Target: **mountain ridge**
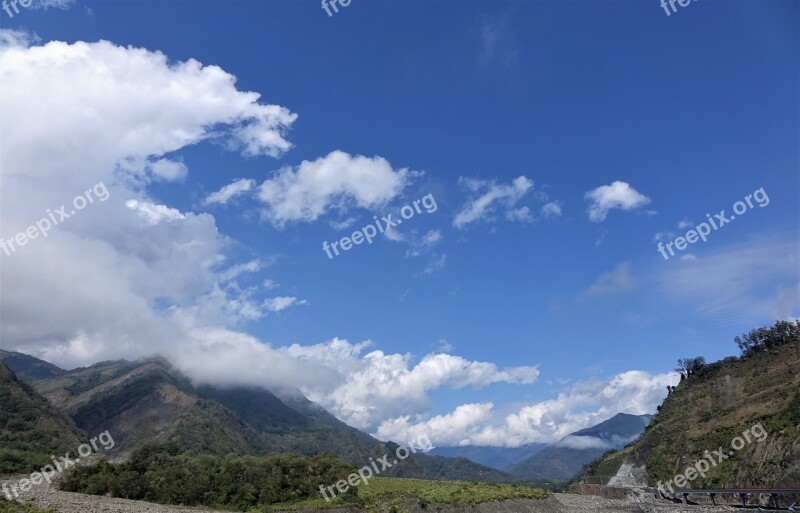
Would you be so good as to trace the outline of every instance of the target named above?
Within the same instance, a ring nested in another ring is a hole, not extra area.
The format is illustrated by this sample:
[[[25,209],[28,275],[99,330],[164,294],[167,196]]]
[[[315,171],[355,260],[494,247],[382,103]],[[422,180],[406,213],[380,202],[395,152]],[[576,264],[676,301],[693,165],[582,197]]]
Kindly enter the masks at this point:
[[[511,465],[504,470],[520,479],[539,481],[546,480],[567,481],[582,471],[583,466],[591,462],[611,448],[619,449],[640,435],[653,417],[649,415],[632,415],[624,413],[620,413],[596,425],[574,432],[555,443],[522,460]]]
[[[333,454],[348,463],[359,465],[394,450],[398,444],[378,441],[369,435],[347,425],[296,391],[281,391],[295,409],[268,390],[254,387],[216,387],[194,384],[161,357],[133,362],[122,360],[104,362],[32,381],[37,391],[58,408],[68,414],[78,427],[90,433],[110,431],[117,442],[112,456],[125,459],[133,449],[152,443],[178,443],[184,450],[202,453],[237,453],[244,454],[295,453],[308,456],[323,453]],[[514,480],[510,475],[463,458],[448,458],[417,453],[384,473],[388,476],[499,482]],[[26,369],[34,366],[34,356],[21,360]]]

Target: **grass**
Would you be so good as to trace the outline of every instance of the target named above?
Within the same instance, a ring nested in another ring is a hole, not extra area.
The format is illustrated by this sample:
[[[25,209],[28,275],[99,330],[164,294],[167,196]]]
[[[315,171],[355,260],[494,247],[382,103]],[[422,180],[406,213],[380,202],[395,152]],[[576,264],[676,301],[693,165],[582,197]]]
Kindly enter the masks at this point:
[[[357,507],[369,512],[381,510],[395,511],[401,513],[411,504],[416,504],[424,508],[430,504],[447,504],[472,505],[487,502],[515,499],[543,499],[549,495],[543,490],[523,485],[440,481],[400,478],[372,478],[367,485],[361,484],[357,489],[357,497],[338,497],[327,503],[322,497],[291,503],[276,504],[268,507],[255,510],[275,512],[319,508],[344,508]]]
[[[55,513],[55,511],[51,509],[44,510],[36,508],[29,504],[24,504],[16,502],[10,502],[0,496],[0,513]]]

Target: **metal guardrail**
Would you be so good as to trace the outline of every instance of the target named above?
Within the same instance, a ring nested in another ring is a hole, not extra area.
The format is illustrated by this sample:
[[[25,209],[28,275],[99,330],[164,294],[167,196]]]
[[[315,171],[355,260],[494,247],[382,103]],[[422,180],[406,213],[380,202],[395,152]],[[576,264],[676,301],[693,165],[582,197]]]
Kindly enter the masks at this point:
[[[581,484],[605,485],[607,485],[612,477],[610,476],[587,476],[582,479]]]
[[[782,496],[796,497],[800,496],[800,488],[761,488],[739,489],[728,488],[718,489],[677,489],[666,495],[663,490],[648,487],[647,491],[652,493],[658,498],[670,499],[669,495],[675,496],[682,495],[684,503],[689,504],[688,495],[706,495],[711,497],[712,504],[716,505],[716,495],[731,495],[738,496],[742,503],[742,507],[754,506],[761,506],[756,504],[748,505],[747,501],[751,496],[763,494],[770,496],[770,507],[778,508],[778,498]],[[789,511],[796,511],[800,509],[796,502],[789,507]]]

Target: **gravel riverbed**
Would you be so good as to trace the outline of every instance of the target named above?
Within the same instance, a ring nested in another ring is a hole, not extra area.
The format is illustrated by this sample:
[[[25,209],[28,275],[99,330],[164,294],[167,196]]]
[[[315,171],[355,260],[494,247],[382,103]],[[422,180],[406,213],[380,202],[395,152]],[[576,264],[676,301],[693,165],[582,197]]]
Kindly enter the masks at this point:
[[[565,494],[554,494],[551,498],[544,500],[518,500],[495,503],[488,503],[470,507],[444,506],[441,511],[469,511],[475,513],[680,513],[706,513],[732,511],[736,509],[729,506],[693,506],[660,501],[640,495],[626,499],[611,499],[589,495]],[[26,492],[20,493],[19,501],[32,501],[38,507],[51,508],[60,513],[209,513],[231,513],[224,510],[214,510],[203,508],[173,506],[99,496],[94,496],[61,491],[54,486],[43,483]],[[6,484],[17,483],[17,479],[7,479]]]

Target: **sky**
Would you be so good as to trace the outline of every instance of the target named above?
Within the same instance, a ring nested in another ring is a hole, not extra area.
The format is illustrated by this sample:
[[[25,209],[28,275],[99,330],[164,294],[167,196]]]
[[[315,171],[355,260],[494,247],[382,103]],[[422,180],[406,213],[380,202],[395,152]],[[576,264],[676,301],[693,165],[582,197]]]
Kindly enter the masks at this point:
[[[316,1],[126,1],[36,0],[0,17],[0,347],[30,353],[69,369],[111,359],[162,354],[199,383],[297,388],[349,424],[384,439],[403,442],[425,432],[436,445],[514,445],[553,441],[619,413],[653,413],[677,378],[676,359],[701,355],[710,361],[736,354],[735,336],[759,326],[800,318],[800,4],[792,1],[703,1],[663,8],[658,1],[419,1],[355,0],[330,14]]]

